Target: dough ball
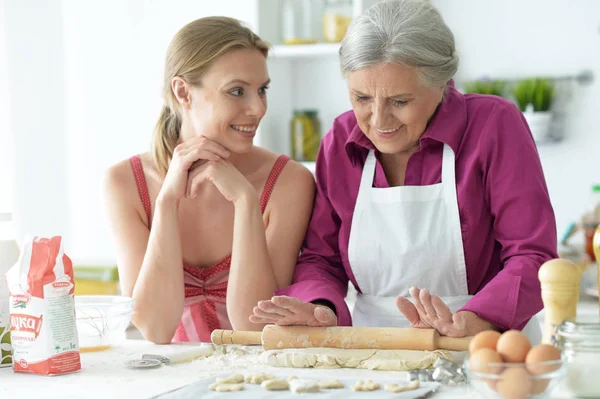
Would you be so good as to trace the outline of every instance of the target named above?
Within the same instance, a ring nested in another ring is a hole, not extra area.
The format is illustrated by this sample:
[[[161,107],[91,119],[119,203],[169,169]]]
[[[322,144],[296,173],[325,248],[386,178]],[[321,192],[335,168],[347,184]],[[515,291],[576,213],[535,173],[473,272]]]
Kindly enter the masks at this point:
[[[404,385],[392,384],[386,384],[384,388],[385,391],[393,393],[397,393],[414,390],[418,389],[420,386],[420,384],[419,380],[414,380],[409,383]]]
[[[316,382],[307,380],[296,379],[289,382],[290,391],[294,393],[312,393],[319,392],[320,390],[319,386]]]
[[[244,381],[244,376],[240,374],[233,374],[229,376],[224,378],[216,378],[216,383],[219,384],[236,384],[243,383]]]
[[[289,385],[288,381],[279,379],[270,379],[262,382],[261,385],[265,390],[270,391],[288,390],[289,389]]]
[[[218,392],[229,392],[240,391],[244,389],[244,385],[240,383],[214,383],[209,386],[209,389]]]
[[[328,380],[326,381],[321,381],[318,383],[320,388],[323,389],[338,389],[343,388],[346,386],[343,384],[338,380]]]
[[[356,382],[356,384],[351,387],[352,390],[357,391],[374,391],[380,389],[380,384],[379,384],[367,379],[368,380],[360,380]]]
[[[259,385],[257,384],[262,384],[264,381],[273,379],[272,375],[260,372],[258,373],[251,374],[245,377],[245,382],[247,383],[254,384]]]

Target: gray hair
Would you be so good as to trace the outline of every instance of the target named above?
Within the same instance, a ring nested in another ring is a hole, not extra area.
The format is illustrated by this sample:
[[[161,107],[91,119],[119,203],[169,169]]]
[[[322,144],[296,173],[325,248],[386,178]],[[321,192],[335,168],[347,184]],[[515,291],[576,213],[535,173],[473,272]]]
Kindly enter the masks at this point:
[[[457,70],[459,58],[456,52],[454,36],[437,9],[427,0],[386,0],[370,7],[361,15],[353,19],[343,40],[339,52],[341,70],[344,77],[350,72],[355,71],[381,63],[394,63],[421,69],[423,82],[431,86],[444,85],[453,77]]]

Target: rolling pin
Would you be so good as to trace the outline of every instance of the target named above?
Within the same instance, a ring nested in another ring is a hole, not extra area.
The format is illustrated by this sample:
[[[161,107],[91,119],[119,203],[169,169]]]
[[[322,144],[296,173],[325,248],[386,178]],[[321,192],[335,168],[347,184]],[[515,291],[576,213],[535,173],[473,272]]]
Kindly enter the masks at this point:
[[[472,337],[455,338],[442,336],[434,329],[399,328],[359,327],[319,327],[266,325],[262,332],[221,330],[214,330],[211,335],[211,341],[216,344],[263,345],[265,350],[294,348],[326,347],[330,348],[353,349],[394,349],[417,350],[430,350],[443,349],[455,351],[463,351],[467,350]]]

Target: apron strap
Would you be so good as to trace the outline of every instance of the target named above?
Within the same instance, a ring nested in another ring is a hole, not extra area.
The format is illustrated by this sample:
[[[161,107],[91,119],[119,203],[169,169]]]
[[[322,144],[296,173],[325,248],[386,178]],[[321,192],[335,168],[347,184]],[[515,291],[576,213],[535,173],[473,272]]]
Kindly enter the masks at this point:
[[[370,193],[372,188],[375,174],[376,164],[376,159],[375,154],[373,150],[369,150],[365,163],[363,167],[363,172],[361,176],[361,180],[360,187],[358,193],[355,209],[370,197]]]
[[[457,269],[459,284],[460,284],[459,291],[462,295],[469,295],[466,272],[466,265],[462,235],[456,186],[457,184],[455,176],[455,155],[450,145],[444,144],[442,166],[442,184],[444,188],[445,195],[444,196],[449,214],[452,235],[455,243],[452,247],[456,250],[456,254],[458,261]]]

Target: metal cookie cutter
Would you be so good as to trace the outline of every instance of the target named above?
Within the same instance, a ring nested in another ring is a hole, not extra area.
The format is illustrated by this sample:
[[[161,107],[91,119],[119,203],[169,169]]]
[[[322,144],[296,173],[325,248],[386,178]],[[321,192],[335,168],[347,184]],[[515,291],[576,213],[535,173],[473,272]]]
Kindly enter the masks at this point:
[[[146,360],[142,359],[133,359],[125,362],[125,366],[128,368],[134,369],[145,368],[151,368],[160,367],[163,363],[158,360],[150,359]]]
[[[152,368],[159,367],[163,364],[167,365],[171,364],[170,359],[164,356],[149,354],[144,354],[141,359],[135,359],[124,362],[126,367],[135,369],[140,368]]]
[[[149,354],[146,354],[142,355],[142,360],[154,360],[166,365],[170,365],[171,361],[168,357],[159,355]]]

